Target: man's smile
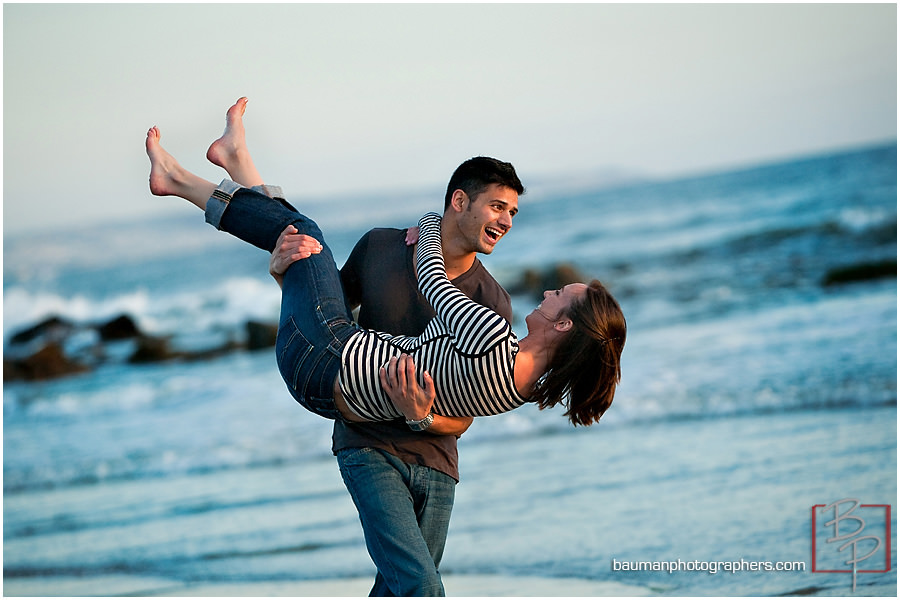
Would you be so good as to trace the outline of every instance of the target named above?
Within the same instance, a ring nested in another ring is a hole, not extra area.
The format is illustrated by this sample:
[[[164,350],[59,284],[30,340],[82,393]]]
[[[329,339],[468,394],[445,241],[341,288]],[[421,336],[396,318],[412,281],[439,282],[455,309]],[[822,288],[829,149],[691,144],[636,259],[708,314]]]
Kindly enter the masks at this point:
[[[491,227],[486,227],[485,230],[486,235],[495,243],[504,235],[503,231],[497,228]]]

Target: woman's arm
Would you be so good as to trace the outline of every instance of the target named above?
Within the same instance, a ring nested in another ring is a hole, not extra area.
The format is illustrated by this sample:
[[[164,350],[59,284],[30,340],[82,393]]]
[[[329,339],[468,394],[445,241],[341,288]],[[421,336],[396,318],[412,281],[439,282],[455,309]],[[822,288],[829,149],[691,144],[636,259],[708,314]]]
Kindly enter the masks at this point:
[[[485,351],[496,344],[499,340],[506,339],[512,331],[510,325],[496,312],[473,301],[451,283],[447,277],[442,253],[440,227],[441,217],[435,213],[428,213],[421,218],[419,224],[419,240],[417,250],[417,270],[419,287],[442,321],[452,330],[456,337],[456,345],[462,352],[474,354]]]

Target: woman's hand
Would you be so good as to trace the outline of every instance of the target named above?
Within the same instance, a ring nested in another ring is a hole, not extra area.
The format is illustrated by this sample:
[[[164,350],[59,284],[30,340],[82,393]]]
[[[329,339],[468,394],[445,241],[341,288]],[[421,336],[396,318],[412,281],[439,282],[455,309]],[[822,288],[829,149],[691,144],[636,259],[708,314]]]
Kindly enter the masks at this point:
[[[417,243],[419,239],[419,230],[418,226],[414,226],[406,229],[406,236],[405,240],[408,247]]]
[[[423,372],[424,389],[419,385],[416,379],[414,362],[409,355],[403,354],[398,358],[392,358],[386,368],[382,367],[379,374],[382,385],[394,405],[404,416],[409,421],[417,421],[425,418],[431,411],[436,396],[433,380],[428,372]]]
[[[313,237],[303,234],[299,234],[293,225],[289,225],[281,234],[278,239],[270,260],[269,271],[280,287],[283,281],[283,276],[289,266],[298,260],[307,258],[313,254],[318,254],[322,249],[321,244]]]

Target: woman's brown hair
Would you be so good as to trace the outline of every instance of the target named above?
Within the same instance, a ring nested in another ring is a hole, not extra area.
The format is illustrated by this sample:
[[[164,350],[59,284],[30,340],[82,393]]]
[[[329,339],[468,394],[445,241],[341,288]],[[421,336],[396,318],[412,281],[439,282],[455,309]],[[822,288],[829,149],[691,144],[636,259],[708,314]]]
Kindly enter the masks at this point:
[[[617,301],[599,281],[595,280],[588,285],[584,298],[572,304],[563,314],[572,320],[573,325],[566,337],[561,339],[554,351],[548,372],[539,380],[531,396],[541,409],[552,407],[562,402],[568,407],[566,413],[573,425],[590,425],[599,420],[612,403],[616,388],[621,376],[620,360],[626,337],[626,321]]]

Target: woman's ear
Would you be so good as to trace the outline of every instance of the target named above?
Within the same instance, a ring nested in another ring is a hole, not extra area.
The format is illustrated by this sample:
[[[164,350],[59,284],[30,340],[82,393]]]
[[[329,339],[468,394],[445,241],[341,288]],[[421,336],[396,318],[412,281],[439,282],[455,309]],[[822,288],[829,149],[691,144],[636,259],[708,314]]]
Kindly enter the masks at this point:
[[[557,321],[554,325],[554,329],[559,332],[565,332],[571,329],[573,325],[572,319],[562,319]]]

